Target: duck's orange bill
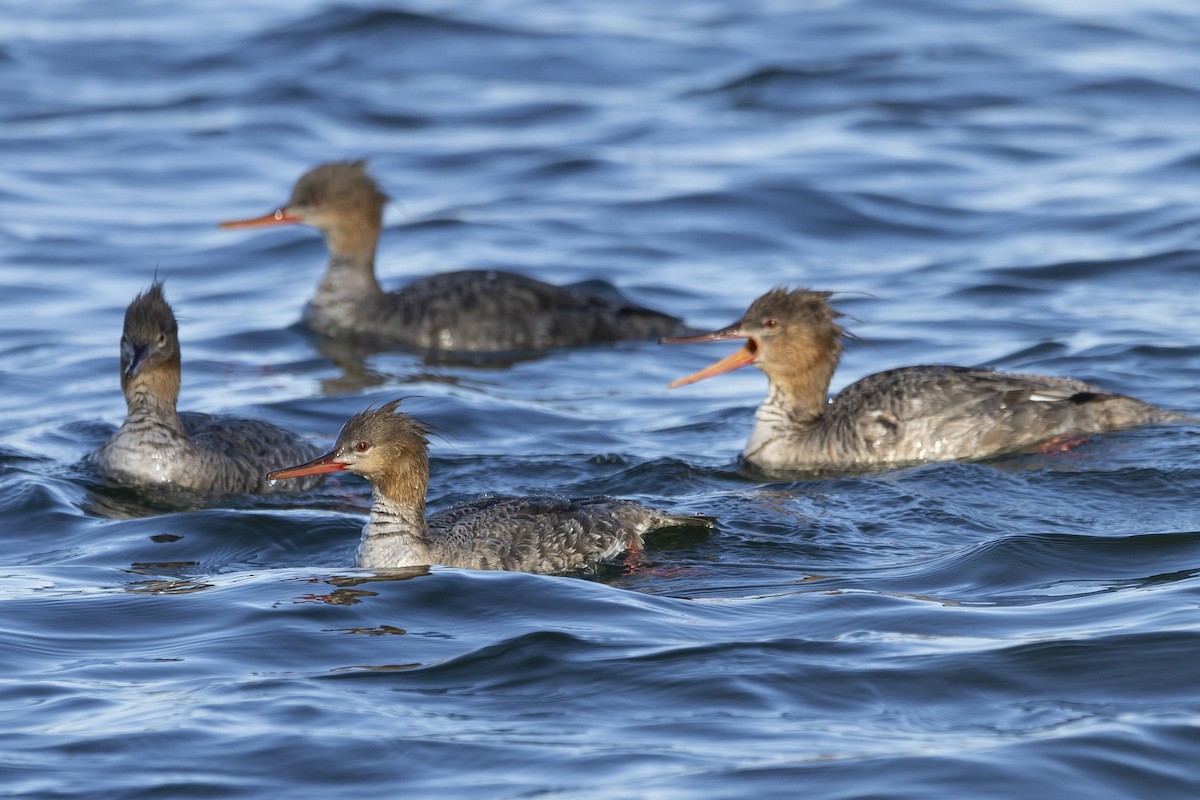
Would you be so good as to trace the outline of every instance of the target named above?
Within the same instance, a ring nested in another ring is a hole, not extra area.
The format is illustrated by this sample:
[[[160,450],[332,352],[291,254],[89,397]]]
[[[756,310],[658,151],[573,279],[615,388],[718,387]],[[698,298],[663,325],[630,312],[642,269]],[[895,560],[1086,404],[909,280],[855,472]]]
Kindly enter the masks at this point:
[[[689,384],[745,366],[753,363],[757,349],[754,343],[751,339],[743,348],[709,366],[667,385],[669,389]]]
[[[344,462],[334,459],[335,453],[331,452],[303,464],[274,471],[267,474],[267,479],[272,481],[345,470],[348,465]]]
[[[228,229],[249,228],[299,223],[301,219],[287,213],[286,209],[281,208],[260,217],[229,221],[217,223],[219,228]]]

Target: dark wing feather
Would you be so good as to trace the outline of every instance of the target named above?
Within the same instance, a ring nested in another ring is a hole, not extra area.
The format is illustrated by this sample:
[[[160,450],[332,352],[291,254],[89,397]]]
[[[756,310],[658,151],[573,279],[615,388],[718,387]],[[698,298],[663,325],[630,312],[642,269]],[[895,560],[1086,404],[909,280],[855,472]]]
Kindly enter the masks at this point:
[[[386,296],[388,325],[397,330],[409,331],[415,347],[475,351],[521,350],[635,339],[652,339],[688,331],[679,319],[632,303],[615,292],[602,294],[577,287],[559,287],[513,273],[498,271],[459,271],[422,278]]]
[[[631,546],[641,547],[641,535],[650,529],[674,525],[712,525],[708,518],[678,516],[656,510],[633,501],[604,497],[574,498],[541,495],[524,497],[485,497],[432,515],[429,519],[430,529],[442,552],[439,563],[485,569],[499,569],[541,572],[564,572],[614,557]]]
[[[965,367],[915,366],[874,374],[847,387],[835,398],[828,412],[831,427],[853,427],[860,446],[881,460],[900,461],[970,458],[1020,449],[1060,436],[1095,434],[1172,418],[1168,412],[1127,396],[1108,393],[1080,381],[1055,377],[1012,374]]]
[[[320,454],[319,450],[295,434],[265,421],[211,415],[194,412],[184,412],[179,415],[189,439],[199,448],[219,455],[222,465],[213,469],[214,490],[231,492],[248,491],[269,492],[272,488],[264,477],[269,471],[310,460]],[[290,491],[303,490],[319,484],[321,475],[280,484],[279,490]]]

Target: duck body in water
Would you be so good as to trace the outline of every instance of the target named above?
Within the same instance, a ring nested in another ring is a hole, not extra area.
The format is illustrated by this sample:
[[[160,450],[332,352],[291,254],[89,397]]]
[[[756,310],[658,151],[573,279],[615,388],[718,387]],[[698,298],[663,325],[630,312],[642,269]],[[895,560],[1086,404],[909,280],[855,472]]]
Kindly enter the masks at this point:
[[[712,518],[676,514],[650,507],[635,501],[608,497],[571,498],[549,495],[513,497],[485,497],[427,516],[425,506],[429,475],[427,427],[398,410],[398,400],[354,416],[344,425],[331,452],[307,463],[269,473],[272,481],[346,470],[369,479],[372,487],[372,508],[358,548],[356,566],[372,568],[396,568],[432,564],[475,569],[559,573],[581,569],[643,548],[645,534],[663,527],[714,527]]]
[[[383,292],[375,276],[375,257],[387,197],[366,172],[365,161],[322,163],[297,180],[287,205],[261,217],[221,223],[224,229],[299,224],[314,226],[324,234],[330,257],[326,271],[304,313],[304,325],[327,337],[357,341],[374,346],[394,346],[452,353],[488,353],[515,352],[634,339],[653,339],[689,332],[678,318],[632,304],[618,295],[599,294],[574,286],[557,286],[507,271],[475,270],[449,272],[419,279],[396,291]]]
[[[827,400],[830,383],[841,354],[843,330],[825,292],[776,289],[755,300],[741,320],[708,334],[663,339],[668,344],[746,339],[744,348],[704,369],[671,384],[673,388],[752,364],[768,375],[768,394],[756,412],[754,427],[743,455],[749,463],[770,470],[827,470],[935,461],[980,459],[1082,437],[1156,423],[1190,420],[1187,416],[1071,379],[950,366],[926,365],[903,367],[867,376]]]
[[[181,360],[177,321],[163,294],[162,284],[156,281],[148,290],[135,297],[126,310],[121,346],[120,379],[127,406],[126,418],[118,430],[91,458],[100,475],[128,484],[166,484],[185,489],[218,493],[267,493],[281,490],[264,479],[264,472],[282,460],[309,458],[320,451],[297,435],[265,421],[176,411],[181,384]],[[286,488],[308,488],[320,480],[311,478],[303,484]]]

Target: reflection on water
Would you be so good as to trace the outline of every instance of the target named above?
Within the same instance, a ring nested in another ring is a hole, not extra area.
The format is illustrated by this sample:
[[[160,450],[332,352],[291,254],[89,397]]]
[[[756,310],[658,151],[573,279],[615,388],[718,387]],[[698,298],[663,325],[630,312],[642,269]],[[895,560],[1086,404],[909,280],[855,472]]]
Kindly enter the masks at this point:
[[[407,374],[388,374],[370,366],[368,362],[371,357],[392,350],[345,341],[313,336],[313,344],[319,354],[330,361],[340,374],[335,377],[321,379],[322,393],[326,395],[356,394],[373,387],[385,385],[403,386],[407,385],[444,384],[450,386],[464,385],[462,377],[456,375],[419,369]],[[490,358],[485,357],[457,360],[424,358],[422,363],[438,365],[477,366],[495,368],[510,366],[520,360],[498,356]]]

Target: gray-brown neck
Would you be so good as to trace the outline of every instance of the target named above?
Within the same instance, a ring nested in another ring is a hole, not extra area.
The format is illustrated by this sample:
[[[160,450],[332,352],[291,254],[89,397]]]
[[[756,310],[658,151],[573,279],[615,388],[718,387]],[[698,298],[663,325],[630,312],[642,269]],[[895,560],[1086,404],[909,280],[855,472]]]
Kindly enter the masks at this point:
[[[425,515],[425,500],[428,484],[428,458],[422,447],[415,452],[410,452],[405,460],[392,461],[393,468],[384,473],[372,477],[372,508],[359,545],[357,561],[358,565],[367,567],[402,566],[437,563],[436,542],[431,534]]]
[[[127,406],[127,421],[143,421],[154,420],[183,434],[183,428],[176,410],[181,381],[181,368],[179,355],[173,357],[132,377],[127,377],[123,370],[121,383]]]
[[[369,219],[355,219],[343,218],[335,225],[323,230],[330,255],[326,270],[309,305],[306,315],[309,324],[320,332],[335,335],[340,331],[359,327],[365,315],[371,315],[374,305],[384,297],[375,274],[375,255],[381,228],[382,212],[378,212]]]
[[[832,378],[840,359],[842,329],[832,324],[828,330],[816,331],[810,336],[799,337],[793,341],[772,343],[771,357],[759,365],[770,379],[767,394],[757,410],[754,427],[744,452],[748,458],[774,446],[791,446],[827,425],[828,393]]]
[[[375,275],[374,263],[382,226],[382,207],[358,207],[336,216],[322,231],[331,257],[321,286],[328,284],[332,278],[350,283],[359,294],[369,291],[376,293],[380,291]]]

